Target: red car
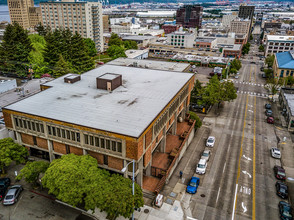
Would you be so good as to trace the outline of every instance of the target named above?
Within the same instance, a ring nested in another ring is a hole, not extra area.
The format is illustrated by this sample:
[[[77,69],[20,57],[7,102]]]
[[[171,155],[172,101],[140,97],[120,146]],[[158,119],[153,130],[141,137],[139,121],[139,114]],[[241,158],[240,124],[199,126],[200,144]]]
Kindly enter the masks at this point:
[[[275,177],[280,180],[285,180],[286,178],[285,169],[283,167],[275,165],[273,169],[275,174]]]
[[[272,124],[274,124],[274,118],[272,117],[267,117],[267,123]]]

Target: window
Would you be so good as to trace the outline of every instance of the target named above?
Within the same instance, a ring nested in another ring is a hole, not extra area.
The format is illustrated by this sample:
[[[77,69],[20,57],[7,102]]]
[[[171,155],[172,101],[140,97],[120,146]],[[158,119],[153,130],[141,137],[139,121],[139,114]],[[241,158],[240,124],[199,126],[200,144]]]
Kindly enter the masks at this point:
[[[101,148],[105,148],[105,139],[100,139],[101,144]]]
[[[112,146],[112,151],[116,151],[116,142],[114,141],[113,140],[111,144]]]
[[[51,126],[47,126],[49,136],[50,134],[51,136]],[[33,123],[32,122],[32,124],[33,124]]]
[[[23,120],[23,125],[25,129],[27,129],[27,125],[25,120]]]
[[[95,146],[98,147],[99,147],[99,138],[97,137],[95,137]]]
[[[93,136],[89,136],[90,138],[90,145],[92,145],[93,147],[94,143],[94,137]]]
[[[121,153],[122,151],[122,143],[121,142],[117,142],[117,151]]]
[[[57,128],[56,132],[57,130],[57,136],[60,137],[61,137],[61,132],[60,128]]]
[[[106,140],[106,149],[110,150],[110,140]]]
[[[84,135],[85,140],[85,144],[89,144],[89,137],[88,139],[89,136],[88,135]]]
[[[66,154],[69,154],[70,153],[70,149],[69,145],[65,145],[66,150]]]
[[[33,141],[34,145],[37,145],[37,141],[36,136],[33,136]]]
[[[66,138],[66,136],[65,129],[60,130],[62,131],[62,138]]]
[[[18,119],[16,118],[14,118],[16,128],[17,127],[19,126],[18,121]]]
[[[104,162],[105,163],[103,164],[108,166],[108,156],[107,155],[103,155]]]
[[[70,131],[68,130],[66,130],[66,137],[69,141],[71,139],[70,135]]]

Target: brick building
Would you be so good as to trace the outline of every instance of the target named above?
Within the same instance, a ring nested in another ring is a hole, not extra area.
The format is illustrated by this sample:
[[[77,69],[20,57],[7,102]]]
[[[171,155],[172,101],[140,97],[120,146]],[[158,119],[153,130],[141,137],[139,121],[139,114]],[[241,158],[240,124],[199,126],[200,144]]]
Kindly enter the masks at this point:
[[[179,26],[177,25],[170,24],[166,24],[162,26],[162,30],[163,29],[165,34],[168,34],[179,30]]]
[[[137,183],[145,189],[151,191],[159,191],[169,177],[188,146],[194,134],[194,120],[188,120],[188,108],[190,100],[190,93],[194,84],[194,75],[190,73],[156,70],[150,66],[143,68],[107,64],[81,75],[69,74],[41,85],[42,92],[5,107],[3,113],[7,129],[14,131],[17,142],[28,148],[31,156],[40,157],[51,161],[65,154],[72,153],[79,155],[88,154],[96,158],[100,167],[122,174],[121,169],[130,161],[135,160],[135,175]],[[132,165],[124,175],[132,176]],[[153,61],[160,67],[169,63]]]
[[[199,5],[185,5],[177,10],[176,17],[176,24],[182,25],[185,28],[201,28],[202,20],[203,7]]]

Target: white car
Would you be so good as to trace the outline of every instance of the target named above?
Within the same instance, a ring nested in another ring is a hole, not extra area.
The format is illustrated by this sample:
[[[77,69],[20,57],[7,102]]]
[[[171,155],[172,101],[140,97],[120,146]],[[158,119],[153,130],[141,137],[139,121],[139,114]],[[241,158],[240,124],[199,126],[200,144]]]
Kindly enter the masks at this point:
[[[206,159],[204,160],[209,161],[210,155],[211,155],[211,151],[209,150],[204,150],[201,156],[201,159]]]
[[[197,165],[196,172],[196,174],[205,174],[207,165],[207,163],[205,159],[200,159],[200,160]]]
[[[276,148],[271,148],[271,155],[273,158],[280,159],[281,158],[281,154],[280,149]]]
[[[208,147],[213,147],[215,142],[215,137],[211,136],[209,136],[207,140],[206,145]]]

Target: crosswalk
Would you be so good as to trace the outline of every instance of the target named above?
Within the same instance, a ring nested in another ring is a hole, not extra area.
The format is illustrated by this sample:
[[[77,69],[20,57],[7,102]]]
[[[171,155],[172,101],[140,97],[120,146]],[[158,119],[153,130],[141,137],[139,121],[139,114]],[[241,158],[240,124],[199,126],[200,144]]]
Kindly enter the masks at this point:
[[[253,92],[247,91],[241,91],[237,90],[237,93],[242,94],[247,94],[252,96],[256,96],[262,98],[268,98],[269,97],[268,94],[260,93]]]
[[[237,84],[242,84],[255,86],[264,87],[264,84],[253,83],[249,82],[245,82],[236,80],[233,80],[231,81]]]

